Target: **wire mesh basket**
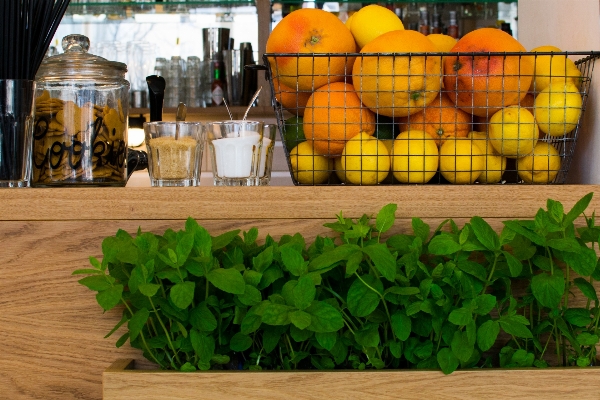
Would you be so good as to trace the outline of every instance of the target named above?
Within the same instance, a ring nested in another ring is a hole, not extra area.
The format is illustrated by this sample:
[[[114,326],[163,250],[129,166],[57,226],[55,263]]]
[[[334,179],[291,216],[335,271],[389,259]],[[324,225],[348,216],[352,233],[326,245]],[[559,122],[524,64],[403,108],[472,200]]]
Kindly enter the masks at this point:
[[[504,53],[366,53],[320,54],[268,53],[263,56],[279,130],[292,179],[295,185],[444,184],[448,183],[517,184],[528,183],[551,184],[564,183],[571,164],[590,87],[594,63],[600,52],[508,52]]]

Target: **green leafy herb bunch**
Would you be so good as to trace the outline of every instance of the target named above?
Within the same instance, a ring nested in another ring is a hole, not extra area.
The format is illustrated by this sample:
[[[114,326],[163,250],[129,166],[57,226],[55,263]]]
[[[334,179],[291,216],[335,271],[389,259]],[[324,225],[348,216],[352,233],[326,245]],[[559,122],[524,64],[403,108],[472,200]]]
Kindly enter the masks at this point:
[[[336,221],[325,225],[333,231],[332,237],[318,237],[308,245],[301,234],[283,235],[278,241],[268,235],[260,244],[256,227],[244,233],[237,230],[214,236],[192,219],[186,220],[185,229],[158,235],[140,230],[133,236],[122,230],[102,241],[103,260],[90,257],[91,268],[73,272],[88,275],[78,282],[94,291],[99,304],[106,312],[118,306],[123,316],[107,337],[126,325],[126,331],[117,341],[117,348],[128,342],[163,369],[186,371],[217,369],[248,369],[252,370],[424,368],[450,373],[458,368],[569,365],[585,366],[595,364],[600,312],[594,282],[600,279],[600,269],[596,252],[600,234],[593,213],[589,218],[584,213],[592,197],[591,192],[566,213],[558,201],[548,200],[546,209],[540,209],[533,220],[507,220],[499,234],[481,217],[474,217],[460,229],[453,220],[446,220],[434,230],[419,218],[413,218],[411,234],[391,234],[397,206],[389,203],[373,218],[366,215],[355,221],[339,215]],[[586,224],[575,229],[574,221],[583,214]]]

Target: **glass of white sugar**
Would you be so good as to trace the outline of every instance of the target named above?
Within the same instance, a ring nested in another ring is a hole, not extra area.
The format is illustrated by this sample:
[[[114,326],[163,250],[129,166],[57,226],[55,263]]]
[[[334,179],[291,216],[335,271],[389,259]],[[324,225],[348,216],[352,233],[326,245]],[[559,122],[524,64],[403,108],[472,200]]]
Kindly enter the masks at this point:
[[[272,159],[272,147],[274,143],[274,130],[265,125],[260,121],[231,120],[211,122],[206,125],[208,143],[215,186],[249,186],[268,185],[269,179],[264,179],[266,172],[270,178],[270,163]]]

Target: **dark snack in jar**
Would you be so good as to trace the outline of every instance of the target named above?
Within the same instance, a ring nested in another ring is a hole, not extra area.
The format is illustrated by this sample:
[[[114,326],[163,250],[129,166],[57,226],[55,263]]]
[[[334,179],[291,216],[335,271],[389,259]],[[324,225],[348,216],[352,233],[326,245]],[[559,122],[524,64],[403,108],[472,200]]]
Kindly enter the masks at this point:
[[[36,105],[33,150],[33,183],[46,184],[58,184],[72,182],[118,182],[123,180],[126,156],[126,142],[125,138],[126,120],[120,98],[114,109],[106,105],[102,106],[87,102],[79,105],[74,102],[51,97],[49,92],[45,90],[36,100]]]

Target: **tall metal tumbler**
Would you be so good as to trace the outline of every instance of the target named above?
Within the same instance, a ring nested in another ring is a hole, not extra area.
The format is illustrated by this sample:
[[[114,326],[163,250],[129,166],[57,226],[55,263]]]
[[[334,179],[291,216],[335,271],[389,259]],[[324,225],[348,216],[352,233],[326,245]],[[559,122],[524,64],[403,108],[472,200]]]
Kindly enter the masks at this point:
[[[29,187],[31,160],[31,145],[33,132],[35,80],[0,80],[0,187]]]

